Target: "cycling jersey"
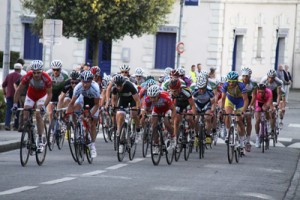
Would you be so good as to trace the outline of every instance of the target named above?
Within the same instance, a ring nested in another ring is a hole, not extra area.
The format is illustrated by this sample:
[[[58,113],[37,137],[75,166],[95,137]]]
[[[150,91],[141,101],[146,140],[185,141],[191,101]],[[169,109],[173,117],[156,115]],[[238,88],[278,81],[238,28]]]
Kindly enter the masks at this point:
[[[260,94],[262,93],[257,92],[256,97],[256,104],[255,111],[261,111],[262,108],[261,107],[266,103],[272,99],[272,91],[270,89],[266,88],[265,91],[264,95]]]
[[[150,109],[154,112],[152,113],[163,115],[171,108],[173,104],[172,99],[171,99],[169,94],[168,93],[163,91],[159,94],[159,98],[158,101],[154,102],[152,102],[149,96],[146,97],[144,101],[143,107],[148,110]]]
[[[245,89],[246,89],[249,101],[250,104],[252,97],[252,93],[254,89],[256,89],[258,84],[257,83],[254,79],[250,78],[249,82],[247,84],[241,80],[239,80],[245,84]]]
[[[33,73],[34,72],[30,71],[25,75],[23,77],[21,83],[22,84],[26,86],[28,86],[27,95],[28,97],[34,101],[36,101],[43,97],[47,94],[47,89],[52,87],[52,83],[50,76],[47,73],[43,71],[41,75],[41,79],[39,80],[34,80],[33,77]]]
[[[211,100],[214,96],[213,92],[208,86],[206,90],[204,93],[200,93],[200,91],[198,90],[193,93],[193,98],[195,102],[196,107],[198,112],[202,111],[205,107],[205,109],[210,109],[211,107]]]
[[[268,80],[268,76],[266,76],[261,79],[261,83],[266,85],[266,87],[270,89],[271,91],[272,89],[273,101],[273,102],[277,102],[277,98],[278,96],[277,92],[277,88],[282,86],[283,82],[277,77],[276,76],[274,80],[271,84]]]
[[[234,108],[234,106],[238,109],[242,108],[244,104],[243,97],[242,99],[242,94],[248,93],[247,92],[245,86],[245,84],[241,82],[237,82],[237,84],[233,86],[233,87],[228,84],[228,82],[225,82],[222,87],[222,93],[226,93],[225,107],[229,106],[230,107]]]
[[[129,103],[130,103],[130,107],[132,107],[136,106],[136,103],[134,99],[133,100],[133,95],[137,94],[138,92],[138,91],[135,85],[131,82],[127,80],[126,80],[124,84],[123,85],[122,90],[120,91],[115,87],[113,87],[112,92],[112,94],[117,95],[118,95],[119,99],[118,104],[119,107],[127,108]]]
[[[99,85],[94,81],[92,81],[91,86],[86,90],[83,88],[82,83],[83,82],[79,82],[75,87],[73,92],[73,96],[79,97],[81,95],[88,98],[100,98],[100,92]]]
[[[169,89],[169,85],[171,81],[171,79],[169,79],[163,83],[162,86],[162,87],[164,91],[168,91]],[[186,88],[186,84],[183,80],[179,78],[179,79],[181,83],[181,88]]]
[[[51,78],[52,80],[52,93],[53,93],[51,101],[53,102],[57,102],[58,101],[58,97],[63,89],[66,81],[69,79],[68,75],[65,71],[61,71],[59,76],[55,77],[53,72],[52,69],[49,69],[47,72]]]
[[[184,88],[186,89],[181,89],[180,93],[176,96],[171,95],[173,96],[172,97],[173,101],[176,107],[177,112],[181,113],[185,108],[186,110],[191,109],[187,106],[191,105],[189,103],[189,99],[193,98],[191,93],[188,89]]]

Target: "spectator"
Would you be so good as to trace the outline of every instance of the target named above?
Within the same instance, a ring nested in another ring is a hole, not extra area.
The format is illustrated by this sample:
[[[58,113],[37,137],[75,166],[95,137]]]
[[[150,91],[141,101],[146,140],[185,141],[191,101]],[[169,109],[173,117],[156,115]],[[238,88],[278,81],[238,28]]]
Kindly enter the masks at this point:
[[[212,67],[211,66],[210,71],[208,75],[210,79],[215,79],[216,77],[216,73],[215,75],[216,68]]]
[[[201,63],[198,63],[197,66],[197,71],[196,72],[197,76],[199,76],[201,72],[202,68]]]
[[[277,76],[283,83],[284,84],[285,83],[284,74],[283,66],[284,65],[280,64],[279,63],[277,72]]]
[[[197,66],[193,65],[191,67],[190,75],[193,82],[194,84],[196,81],[196,79],[197,75],[195,69],[196,67]]]
[[[83,67],[83,71],[90,70],[91,64],[90,66],[90,62],[89,64],[88,62],[84,64]]]
[[[14,63],[14,69],[15,71],[9,74],[8,75],[5,79],[2,85],[4,96],[5,94],[6,100],[6,107],[5,126],[5,130],[7,130],[9,131],[11,127],[10,126],[12,112],[11,110],[13,106],[13,100],[15,92],[14,84],[21,76],[20,71],[21,73],[22,66],[20,63],[16,63],[15,65]],[[17,130],[18,128],[18,116],[17,114],[17,119],[14,120],[14,129]]]
[[[283,85],[285,86],[283,86],[286,93],[286,102],[288,102],[288,99],[290,86],[292,82],[292,77],[289,71],[289,67],[286,63],[284,73],[285,79],[287,82],[288,83]]]

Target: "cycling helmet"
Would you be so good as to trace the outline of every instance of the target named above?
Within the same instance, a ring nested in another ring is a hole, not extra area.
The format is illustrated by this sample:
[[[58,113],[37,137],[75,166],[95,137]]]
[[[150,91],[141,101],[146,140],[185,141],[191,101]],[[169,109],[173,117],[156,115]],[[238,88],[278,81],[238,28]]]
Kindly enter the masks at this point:
[[[110,75],[106,75],[103,77],[103,81],[104,80],[108,82],[112,81],[111,80],[111,76]]]
[[[178,70],[177,69],[173,69],[171,72],[171,76],[178,76],[176,77],[180,76],[180,74]]]
[[[146,77],[146,81],[149,80],[153,79],[152,80],[156,79],[152,76],[150,75]]]
[[[178,70],[180,75],[185,75],[185,69],[181,68],[176,69]]]
[[[120,68],[121,71],[129,71],[130,70],[130,66],[128,65],[124,65],[126,64],[120,66]]]
[[[173,69],[171,67],[167,67],[166,69],[165,67],[164,74],[166,76],[170,75],[170,74]]]
[[[207,79],[205,78],[201,78],[197,81],[196,86],[199,88],[203,88],[207,86]]]
[[[151,97],[155,97],[159,95],[160,93],[160,87],[157,85],[153,85],[147,89],[147,96]]]
[[[153,85],[156,85],[156,81],[153,79],[149,79],[147,82],[147,88],[148,88]]]
[[[182,88],[181,87],[181,83],[179,79],[175,79],[177,80],[171,80],[169,86],[169,88],[174,90]]]
[[[62,67],[62,62],[59,60],[53,60],[50,65],[52,69],[61,69]]]
[[[262,84],[258,84],[258,88],[257,86],[258,90],[265,90],[266,89],[266,85],[261,83]]]
[[[143,74],[143,70],[140,68],[136,68],[135,73],[136,76],[142,76]]]
[[[70,76],[72,80],[76,80],[79,79],[80,73],[74,70],[70,73]]]
[[[93,75],[96,76],[100,76],[101,69],[97,66],[93,66],[90,70]]]
[[[118,86],[122,86],[125,82],[126,81],[125,77],[119,74],[115,75],[113,79],[114,83]]]
[[[237,72],[235,71],[230,71],[227,75],[227,77],[226,75],[227,80],[237,80],[239,76]]]
[[[164,81],[164,76],[160,76],[158,80],[159,83],[163,83]]]
[[[31,65],[31,70],[43,70],[43,62],[40,60],[34,60],[32,61],[30,67]]]
[[[220,79],[220,83],[222,83],[226,82],[227,79],[226,76],[222,76]]]
[[[208,78],[209,74],[207,71],[202,70],[199,75],[201,77]]]
[[[80,76],[81,80],[84,81],[91,81],[94,77],[94,75],[90,72],[92,71],[87,70],[85,71],[83,71]]]
[[[252,72],[252,70],[251,69],[247,67],[243,67],[241,71],[241,74],[244,75],[251,76]]]
[[[276,77],[277,75],[276,71],[274,69],[270,69],[268,73],[267,74],[268,77]]]

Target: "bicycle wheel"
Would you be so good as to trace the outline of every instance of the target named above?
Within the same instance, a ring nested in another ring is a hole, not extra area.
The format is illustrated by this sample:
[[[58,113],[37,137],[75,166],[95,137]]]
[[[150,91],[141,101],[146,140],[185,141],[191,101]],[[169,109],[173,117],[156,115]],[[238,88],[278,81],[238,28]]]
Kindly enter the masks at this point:
[[[166,160],[169,166],[170,164],[171,166],[171,162],[172,163],[174,158],[175,150],[176,146],[175,148],[170,147],[171,143],[171,142],[169,139],[166,144],[165,142],[166,154]],[[161,137],[160,135],[162,141],[163,141],[163,137],[162,133],[160,133]]]
[[[75,148],[75,153],[77,162],[80,166],[83,163],[84,159],[84,155],[85,147],[83,143],[83,133],[81,131],[81,125],[79,124],[77,124],[75,130],[74,144]]]
[[[21,164],[23,167],[26,166],[27,163],[29,158],[30,153],[32,153],[32,148],[31,150],[32,144],[30,134],[26,129],[22,132],[20,146],[20,160]]]
[[[229,164],[232,164],[233,159],[235,150],[234,149],[235,142],[234,137],[234,128],[232,127],[230,127],[228,135],[227,150],[227,155]]]
[[[85,141],[85,146],[84,144],[85,148],[85,151],[87,159],[89,164],[92,164],[93,160],[93,158],[91,156],[90,144],[91,140],[90,133],[87,132],[86,134]]]
[[[57,138],[56,142],[59,150],[61,150],[63,146],[65,137],[65,133],[64,131],[66,130],[62,131],[61,130],[61,126],[60,126],[56,133],[57,133]]]
[[[199,154],[199,159],[205,158],[204,157],[205,146],[204,139],[205,139],[204,134],[205,134],[204,131],[204,127],[202,126],[200,126],[198,138]]]
[[[265,130],[266,132],[266,128],[264,122],[261,122],[260,127],[260,139],[262,151],[263,154],[265,151],[265,146],[266,134]]]
[[[121,129],[120,135],[116,137],[117,154],[118,160],[120,162],[122,162],[125,156],[126,150],[127,147],[125,146],[127,145],[125,139],[126,134],[127,136],[127,125],[128,124],[124,123]]]
[[[45,160],[47,152],[47,147],[44,141],[46,140],[46,134],[43,135],[43,141],[44,139],[43,143],[45,144],[44,149],[42,152],[37,152],[37,149],[36,152],[36,161],[39,166],[41,166]]]
[[[129,146],[129,150],[128,148],[129,152],[128,152],[129,154],[129,159],[132,160],[133,160],[136,152],[137,143],[135,142],[136,134],[135,129],[135,125],[133,129],[133,130],[127,132],[128,136],[127,134],[127,143]]]
[[[238,134],[235,134],[235,151],[234,149],[235,155],[235,159],[236,163],[239,163],[239,160],[241,156],[240,141]]]
[[[72,157],[75,162],[77,162],[76,154],[75,153],[75,149],[74,134],[74,128],[73,123],[70,122],[67,127],[67,133],[66,133],[67,135],[69,147]]]
[[[48,131],[47,142],[49,150],[52,151],[54,148],[54,146],[56,142],[56,133],[57,129],[55,127],[55,123],[56,125],[57,121],[58,120],[54,119],[50,122],[52,123],[49,125]]]
[[[156,135],[157,137],[152,133],[150,149],[151,153],[151,158],[154,165],[158,165],[160,161],[162,154],[163,154],[162,149],[162,137],[160,137],[160,134],[162,134],[160,130],[157,130],[157,135]]]
[[[110,128],[111,136],[112,134],[113,140],[114,149],[116,152],[117,148],[117,140],[116,133],[116,129],[114,126]]]
[[[143,157],[146,157],[149,145],[150,135],[149,137],[150,131],[150,124],[147,124],[144,131],[142,141],[142,151]]]
[[[183,138],[185,133],[184,132],[183,126],[181,125],[180,125],[178,134],[177,135],[177,139],[176,137],[177,143],[175,149],[175,161],[177,162],[179,160],[183,147]]]
[[[184,157],[185,161],[188,161],[191,151],[192,153],[192,148],[193,144],[190,138],[192,137],[190,132],[189,134],[189,138],[188,136],[187,141],[185,145],[184,152]]]
[[[105,117],[103,112],[101,112],[99,125],[101,123],[103,137],[105,142],[107,143],[109,139],[108,130],[107,122],[107,118]]]

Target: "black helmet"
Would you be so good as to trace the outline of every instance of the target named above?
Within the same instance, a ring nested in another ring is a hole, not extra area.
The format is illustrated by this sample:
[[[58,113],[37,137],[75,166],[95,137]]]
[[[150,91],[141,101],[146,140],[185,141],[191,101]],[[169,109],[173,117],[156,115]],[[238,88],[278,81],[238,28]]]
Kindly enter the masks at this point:
[[[258,84],[258,89],[261,90],[265,90],[266,89],[266,85],[264,84]]]
[[[114,83],[118,86],[122,86],[125,82],[126,81],[125,77],[121,76],[123,75],[118,74],[116,75],[115,75],[113,79]]]
[[[74,70],[70,73],[70,76],[72,80],[76,80],[79,79],[80,73]]]

